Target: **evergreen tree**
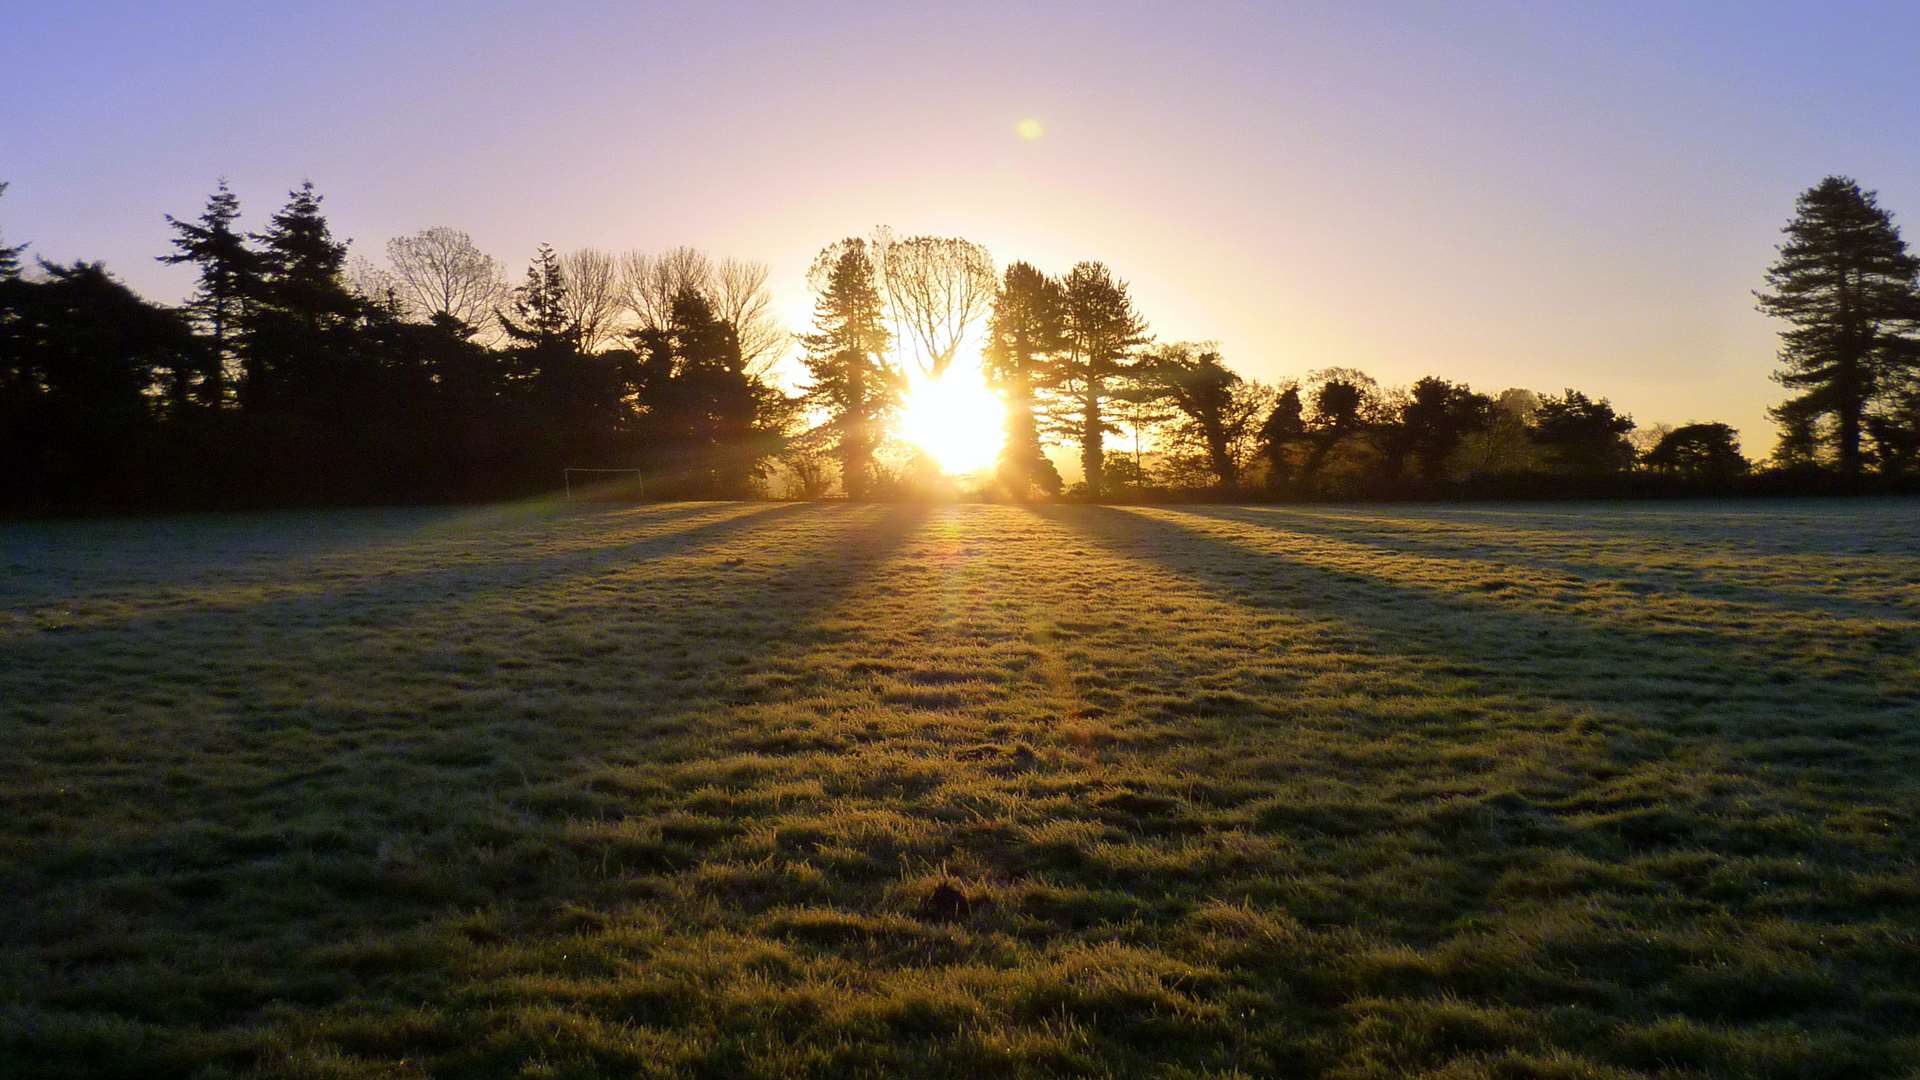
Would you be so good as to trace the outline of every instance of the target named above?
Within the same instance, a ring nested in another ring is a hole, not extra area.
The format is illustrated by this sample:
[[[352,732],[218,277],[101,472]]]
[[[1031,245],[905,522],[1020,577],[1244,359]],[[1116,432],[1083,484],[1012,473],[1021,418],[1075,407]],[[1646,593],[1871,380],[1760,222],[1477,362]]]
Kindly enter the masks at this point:
[[[866,498],[871,489],[873,453],[887,415],[899,405],[905,377],[885,356],[891,338],[885,328],[883,308],[875,282],[873,265],[864,241],[854,237],[826,248],[817,258],[809,276],[816,293],[814,333],[801,337],[807,353],[803,361],[812,379],[802,393],[807,404],[826,411],[842,463],[842,485],[850,499]]]
[[[241,367],[241,331],[247,319],[249,305],[260,295],[260,259],[246,244],[246,238],[234,228],[240,214],[238,201],[222,178],[198,221],[186,222],[167,214],[166,220],[176,235],[171,242],[176,253],[159,257],[158,261],[169,264],[191,263],[198,267],[199,281],[184,309],[205,338],[206,366],[197,388],[199,398],[217,410],[227,403],[230,379]]]
[[[21,271],[20,256],[25,250],[26,245],[10,246],[0,243],[0,281],[18,277]],[[5,182],[0,182],[0,196],[3,196],[9,185]]]
[[[541,243],[528,269],[524,284],[512,292],[510,303],[511,313],[496,310],[495,316],[511,341],[543,351],[551,350],[576,340],[578,333],[568,313],[565,277],[557,254],[549,244]]]
[[[1772,410],[1782,427],[1832,417],[1830,436],[1836,465],[1844,475],[1857,475],[1863,466],[1862,441],[1869,406],[1880,391],[1896,383],[1920,361],[1920,348],[1914,337],[1920,318],[1915,286],[1920,264],[1909,252],[1889,214],[1851,178],[1831,176],[1798,197],[1795,216],[1784,230],[1787,240],[1766,277],[1768,291],[1756,292],[1760,310],[1791,324],[1782,334],[1778,382],[1801,393]]]
[[[784,397],[749,373],[734,326],[719,315],[699,289],[684,286],[672,301],[666,325],[644,328],[633,335],[638,347],[636,398],[644,410],[650,440],[659,459],[654,471],[670,478],[669,482],[695,493],[734,497],[746,496],[765,459],[779,449],[778,438],[785,419],[779,406]]]
[[[1106,415],[1106,405],[1114,390],[1132,375],[1132,352],[1149,341],[1146,323],[1133,308],[1126,283],[1115,279],[1107,267],[1098,262],[1081,262],[1070,271],[1065,282],[1065,347],[1057,366],[1056,392],[1069,414],[1062,418],[1081,448],[1081,462],[1088,495],[1097,499],[1102,491],[1103,437],[1114,429]]]
[[[1306,433],[1301,396],[1297,386],[1288,386],[1277,397],[1259,432],[1261,452],[1267,463],[1267,485],[1270,490],[1283,490],[1292,481],[1293,449],[1305,439]]]
[[[174,312],[145,302],[96,263],[53,264],[42,261],[35,281],[17,277],[0,280],[0,456],[11,464],[0,476],[0,504],[86,503],[94,498],[136,494],[127,478],[142,466],[142,436],[151,432],[164,373],[177,373],[194,349],[190,332]]]
[[[1568,389],[1563,396],[1543,396],[1533,416],[1531,434],[1533,442],[1542,449],[1549,469],[1556,472],[1579,475],[1594,475],[1622,471],[1634,461],[1634,448],[1626,437],[1635,427],[1632,417],[1616,413],[1606,399],[1595,400],[1576,390]]]
[[[369,388],[370,364],[357,351],[353,333],[362,304],[344,282],[347,243],[334,240],[320,207],[322,199],[309,181],[290,193],[289,202],[271,218],[266,230],[252,237],[259,245],[259,302],[251,308],[247,337],[249,366],[242,395],[261,409],[304,414],[339,423],[358,416]]]
[[[1024,499],[1036,488],[1048,494],[1057,494],[1063,485],[1057,471],[1043,451],[1035,409],[1036,392],[1055,386],[1054,364],[1065,343],[1064,315],[1065,295],[1061,285],[1029,264],[1018,261],[1007,268],[990,317],[988,342],[983,355],[983,368],[1005,398],[1008,412],[1006,439],[1000,455],[999,474],[1002,482],[1015,497]]]

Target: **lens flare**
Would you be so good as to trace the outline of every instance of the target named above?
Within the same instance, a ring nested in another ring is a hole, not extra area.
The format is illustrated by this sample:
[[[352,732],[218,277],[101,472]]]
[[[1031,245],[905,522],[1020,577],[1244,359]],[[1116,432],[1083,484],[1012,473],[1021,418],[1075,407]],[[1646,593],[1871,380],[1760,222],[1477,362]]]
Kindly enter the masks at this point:
[[[916,374],[912,377],[900,417],[900,434],[934,461],[947,476],[966,476],[992,467],[1005,439],[1005,405],[988,387],[978,367],[953,366],[938,381]]]

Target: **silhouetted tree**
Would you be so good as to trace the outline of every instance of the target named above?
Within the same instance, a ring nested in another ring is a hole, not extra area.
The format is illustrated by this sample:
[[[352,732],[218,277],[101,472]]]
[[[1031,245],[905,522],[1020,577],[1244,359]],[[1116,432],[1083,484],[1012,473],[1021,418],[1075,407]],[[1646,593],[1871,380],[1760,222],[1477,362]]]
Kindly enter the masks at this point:
[[[1007,405],[1006,439],[1000,454],[999,477],[1013,497],[1024,499],[1036,488],[1048,494],[1057,494],[1063,485],[1057,471],[1043,451],[1035,409],[1037,392],[1053,388],[1055,381],[1054,363],[1065,344],[1064,312],[1065,294],[1062,285],[1025,262],[1016,262],[1007,268],[990,318],[983,362],[986,375],[1001,392]]]
[[[1417,460],[1421,478],[1430,484],[1442,478],[1448,461],[1468,435],[1486,430],[1492,421],[1493,401],[1487,396],[1473,392],[1468,386],[1429,376],[1416,381],[1410,389],[1408,398],[1400,407],[1397,422],[1388,440],[1388,457],[1395,473],[1409,456]]]
[[[731,497],[743,497],[769,457],[780,449],[779,437],[789,414],[785,397],[747,372],[735,333],[695,288],[685,287],[673,305],[667,326],[639,330],[634,335],[639,354],[636,394],[645,415],[649,443],[655,447],[654,469],[680,490]]]
[[[25,250],[26,245],[8,246],[0,242],[0,279],[14,278],[19,276],[21,269],[20,257]],[[5,182],[0,182],[0,196],[3,196],[9,185]]]
[[[196,388],[198,398],[217,410],[227,402],[229,381],[243,369],[243,335],[253,304],[262,296],[261,259],[247,246],[246,237],[234,228],[240,216],[239,201],[222,178],[197,222],[185,222],[167,214],[166,222],[174,231],[174,254],[158,257],[166,264],[192,264],[198,268],[198,282],[184,309],[204,337],[207,363]]]
[[[593,248],[583,248],[559,257],[558,264],[564,286],[559,295],[561,304],[574,331],[576,348],[583,353],[597,352],[620,334],[618,315],[622,307],[620,283],[614,258],[606,252]]]
[[[704,253],[684,245],[656,256],[630,251],[619,258],[617,270],[618,298],[638,330],[664,326],[670,317],[673,300],[684,290],[690,287],[706,298],[718,316],[735,331],[748,372],[763,374],[789,345],[793,337],[774,319],[765,263],[729,258],[716,263]]]
[[[763,375],[781,356],[792,340],[791,335],[780,326],[773,313],[772,296],[767,286],[768,270],[764,263],[726,257],[713,270],[711,289],[706,295],[717,316],[731,328],[738,343],[745,370],[754,376]]]
[[[904,385],[903,375],[886,358],[889,336],[866,242],[852,237],[824,249],[816,259],[808,277],[816,295],[814,332],[800,339],[807,350],[803,361],[812,379],[802,392],[808,405],[827,412],[831,436],[841,459],[843,488],[851,499],[863,499],[870,493],[873,476],[873,453],[886,417],[898,406]]]
[[[1306,429],[1300,392],[1297,385],[1288,385],[1280,392],[1262,424],[1259,434],[1260,451],[1267,465],[1266,486],[1273,491],[1284,491],[1294,479],[1294,459],[1296,448],[1305,442]]]
[[[1203,454],[1215,486],[1223,492],[1240,486],[1240,464],[1238,450],[1260,419],[1258,395],[1246,393],[1247,384],[1223,363],[1217,349],[1180,342],[1159,347],[1141,361],[1137,376],[1148,392],[1171,403],[1184,419],[1175,432],[1175,443],[1190,443]]]
[[[260,276],[257,302],[248,309],[247,377],[242,389],[243,401],[260,411],[307,415],[323,422],[345,422],[356,417],[370,388],[366,384],[367,366],[354,348],[353,329],[363,305],[345,285],[346,243],[334,240],[320,207],[321,199],[310,180],[291,193],[287,204],[271,218],[266,230],[256,235]]]
[[[424,321],[451,319],[468,328],[468,336],[480,332],[507,298],[508,290],[498,260],[480,251],[465,231],[436,225],[389,241],[386,247],[395,289],[408,316]]]
[[[1820,418],[1808,410],[1797,406],[1791,401],[1773,408],[1772,415],[1779,425],[1779,438],[1769,462],[1773,468],[1788,471],[1806,471],[1818,469],[1822,466],[1823,445],[1826,441],[1819,430]]]
[[[1306,486],[1318,484],[1330,461],[1335,460],[1336,451],[1352,450],[1346,457],[1368,459],[1344,462],[1350,479],[1363,472],[1370,475],[1375,466],[1367,437],[1385,418],[1377,383],[1363,372],[1344,368],[1328,368],[1311,373],[1309,377],[1316,386],[1311,395],[1312,415],[1307,419],[1308,451],[1299,471],[1299,481]]]
[[[1909,253],[1889,213],[1851,178],[1832,175],[1798,197],[1795,217],[1784,230],[1787,237],[1766,277],[1768,291],[1756,292],[1761,312],[1787,320],[1791,327],[1783,332],[1777,381],[1801,393],[1773,411],[1780,423],[1832,416],[1831,435],[1836,465],[1844,475],[1857,475],[1862,469],[1862,439],[1868,407],[1879,391],[1920,360],[1920,346],[1913,340],[1920,309],[1914,290],[1920,262]]]
[[[538,349],[551,350],[570,345],[577,339],[578,331],[569,314],[566,293],[567,285],[558,257],[549,244],[542,243],[530,265],[524,283],[510,294],[511,315],[504,310],[496,310],[495,316],[511,341]]]
[[[1664,474],[1698,481],[1725,481],[1746,473],[1750,465],[1741,454],[1737,433],[1729,425],[1722,423],[1694,423],[1681,426],[1669,432],[1645,455],[1644,463],[1649,469]]]
[[[1133,351],[1149,341],[1146,323],[1134,309],[1125,282],[1115,279],[1107,267],[1097,262],[1083,262],[1072,268],[1065,281],[1065,348],[1057,364],[1054,391],[1068,414],[1060,418],[1079,444],[1087,493],[1095,499],[1102,493],[1103,437],[1113,429],[1106,415],[1106,404],[1116,385],[1131,376]]]
[[[1548,469],[1560,473],[1593,475],[1622,471],[1632,464],[1635,452],[1626,437],[1634,428],[1632,417],[1616,413],[1606,399],[1594,400],[1577,390],[1569,389],[1563,395],[1542,397],[1533,418],[1532,440],[1543,450]]]
[[[179,388],[199,364],[191,332],[175,312],[146,303],[95,263],[55,264],[41,261],[38,281],[16,275],[0,280],[0,458],[9,464],[0,474],[5,502],[87,501],[97,492],[127,485],[126,471],[142,467],[143,437],[153,424],[156,403],[181,396]]]
[[[982,245],[956,237],[915,236],[897,240],[884,228],[878,231],[870,251],[891,312],[901,328],[902,347],[910,343],[924,373],[931,379],[940,380],[952,362],[970,327],[986,314],[996,295],[996,276],[991,255]]]
[[[1875,461],[1880,470],[1889,475],[1905,475],[1920,471],[1920,386],[1910,385],[1902,390],[1882,389],[1873,409],[1865,418],[1866,430],[1872,444]]]

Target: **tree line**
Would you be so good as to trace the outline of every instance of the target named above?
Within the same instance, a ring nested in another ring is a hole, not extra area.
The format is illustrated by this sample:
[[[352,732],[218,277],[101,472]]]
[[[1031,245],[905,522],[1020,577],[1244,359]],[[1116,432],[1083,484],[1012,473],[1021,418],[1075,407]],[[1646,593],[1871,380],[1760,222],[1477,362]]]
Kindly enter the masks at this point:
[[[518,285],[462,231],[438,226],[389,242],[383,265],[349,257],[308,182],[253,233],[242,229],[240,203],[223,181],[196,218],[167,218],[173,240],[159,260],[192,269],[196,287],[177,307],[145,301],[96,263],[26,262],[24,245],[0,247],[0,507],[15,510],[469,500],[552,491],[566,466],[637,468],[649,497],[905,496],[942,482],[893,430],[911,376],[939,381],[969,344],[981,341],[983,374],[1007,406],[1004,450],[981,492],[998,498],[1343,498],[1834,489],[1900,482],[1920,471],[1920,267],[1877,197],[1846,177],[1830,177],[1801,195],[1757,303],[1785,323],[1776,378],[1793,394],[1772,410],[1782,435],[1771,461],[1750,464],[1726,423],[1639,427],[1606,399],[1575,390],[1485,392],[1435,374],[1398,389],[1343,367],[1267,383],[1236,373],[1215,343],[1157,342],[1123,279],[1093,260],[1054,276],[1022,261],[999,270],[985,248],[960,238],[874,234],[827,245],[807,275],[816,303],[811,327],[792,335],[773,318],[765,265],[680,248],[661,254],[537,250]],[[802,377],[784,386],[775,368],[797,350]]]

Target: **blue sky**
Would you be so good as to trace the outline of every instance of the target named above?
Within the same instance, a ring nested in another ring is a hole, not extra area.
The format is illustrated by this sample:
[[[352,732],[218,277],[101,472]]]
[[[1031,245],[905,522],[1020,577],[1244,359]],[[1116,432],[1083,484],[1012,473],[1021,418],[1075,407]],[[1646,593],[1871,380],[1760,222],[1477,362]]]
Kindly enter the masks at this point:
[[[769,262],[783,311],[804,319],[803,269],[819,245],[887,223],[900,232],[960,233],[1055,271],[1091,257],[1115,267],[1162,339],[1215,339],[1242,371],[1272,379],[1326,366],[1359,366],[1389,385],[1438,372],[1488,389],[1577,387],[1608,396],[1642,422],[1726,419],[1742,429],[1751,452],[1770,446],[1774,331],[1750,301],[1796,193],[1834,171],[1858,177],[1898,213],[1920,214],[1920,5],[1699,3],[730,5],[542,4],[17,4],[0,45],[1,234],[47,257],[99,259],[149,296],[177,299],[190,275],[153,262],[167,242],[163,213],[195,214],[218,176],[230,178],[254,226],[304,177],[320,185],[337,232],[376,260],[386,239],[433,223],[459,226],[516,269],[537,243],[647,250],[683,243]],[[1015,135],[1025,117],[1046,125],[1040,140]]]

